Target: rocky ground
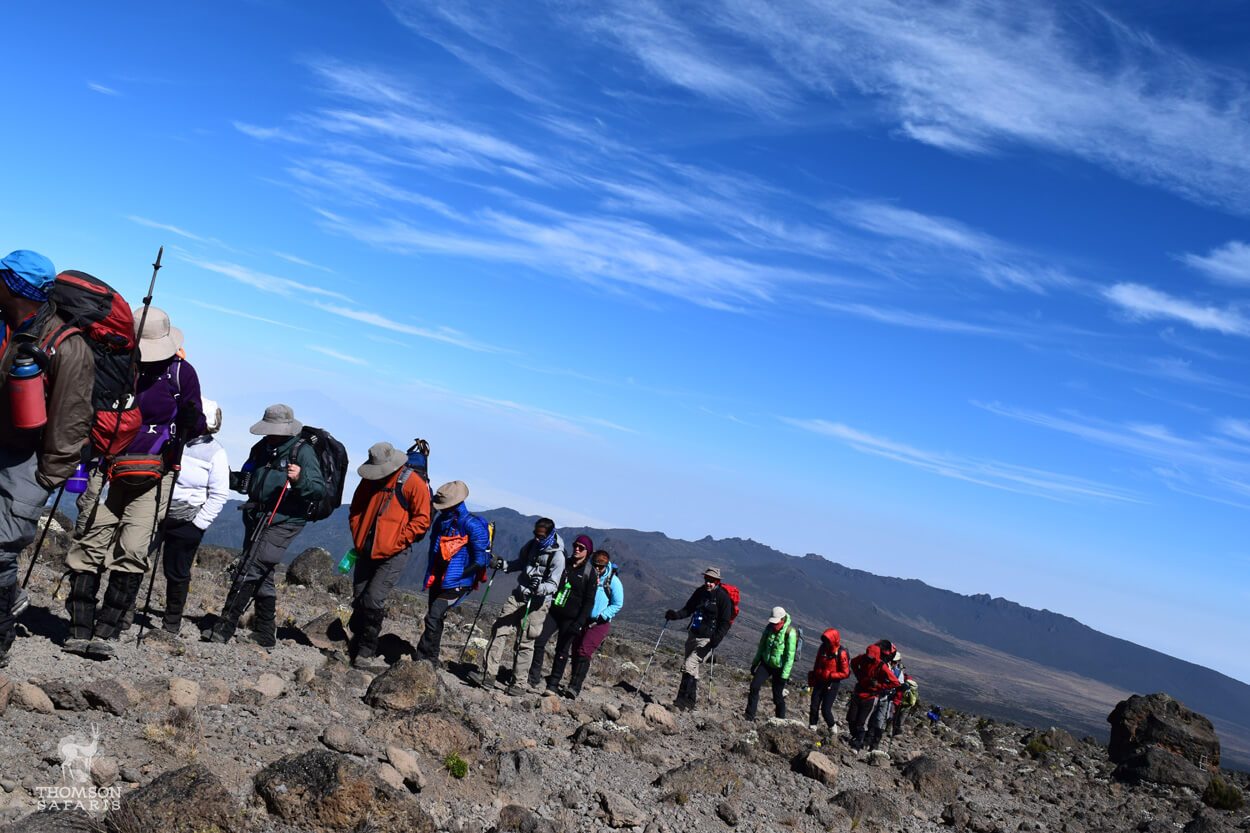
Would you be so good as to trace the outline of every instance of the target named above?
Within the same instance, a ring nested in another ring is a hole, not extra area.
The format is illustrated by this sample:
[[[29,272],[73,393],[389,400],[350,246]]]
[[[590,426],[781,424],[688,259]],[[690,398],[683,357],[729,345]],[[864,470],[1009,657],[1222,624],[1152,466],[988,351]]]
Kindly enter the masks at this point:
[[[420,599],[397,597],[383,646],[395,666],[376,678],[349,668],[342,652],[343,587],[323,550],[299,561],[281,578],[279,646],[271,652],[244,641],[224,646],[202,643],[190,622],[179,639],[151,630],[140,647],[129,630],[115,659],[104,664],[60,653],[65,611],[56,587],[57,546],[34,574],[32,600],[11,664],[0,677],[0,832],[72,830],[214,833],[241,831],[526,831],[530,833],[624,829],[661,833],[708,831],[940,831],[1216,831],[1250,830],[1250,810],[1213,810],[1202,799],[1211,773],[1137,747],[1139,774],[1168,772],[1169,786],[1141,780],[1111,762],[1107,747],[1057,729],[1039,730],[948,712],[943,724],[930,725],[921,709],[883,754],[857,755],[843,741],[807,730],[802,686],[791,687],[793,721],[741,719],[747,686],[743,672],[718,667],[697,711],[683,714],[665,708],[677,686],[677,656],[664,649],[639,692],[641,670],[653,644],[614,633],[598,657],[580,699],[483,691],[461,682],[466,667],[455,664],[475,603],[451,614],[441,668],[401,659],[419,632]],[[90,742],[93,727],[98,731],[90,778],[120,805],[91,819],[74,811],[37,812],[40,790],[63,784],[61,738]],[[197,623],[221,604],[226,553],[209,548],[197,569],[189,610]],[[1144,700],[1126,732],[1160,731]],[[1244,775],[1223,772],[1225,781],[1245,787]],[[485,644],[474,636],[470,656]]]

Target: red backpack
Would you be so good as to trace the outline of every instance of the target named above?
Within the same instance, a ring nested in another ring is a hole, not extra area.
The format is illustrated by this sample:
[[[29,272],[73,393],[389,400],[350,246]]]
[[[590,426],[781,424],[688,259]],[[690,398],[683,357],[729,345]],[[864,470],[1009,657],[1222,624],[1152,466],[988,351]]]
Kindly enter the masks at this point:
[[[82,333],[94,357],[93,417],[89,438],[96,453],[107,457],[116,455],[127,447],[141,428],[141,416],[135,400],[136,372],[131,359],[136,346],[134,317],[124,298],[103,281],[83,272],[68,270],[58,275],[49,295],[61,317],[68,323],[53,333],[44,345],[44,351],[51,356],[65,339],[77,333]]]
[[[740,612],[740,590],[735,586],[722,582],[721,586],[727,593],[731,600],[733,608],[730,620],[730,624],[734,623]]]

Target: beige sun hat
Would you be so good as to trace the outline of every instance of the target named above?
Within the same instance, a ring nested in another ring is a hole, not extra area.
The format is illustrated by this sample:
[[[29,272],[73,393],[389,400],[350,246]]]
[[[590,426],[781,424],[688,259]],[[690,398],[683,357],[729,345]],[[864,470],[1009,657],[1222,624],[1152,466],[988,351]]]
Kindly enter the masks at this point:
[[[380,480],[388,477],[400,469],[407,462],[407,456],[388,442],[379,442],[370,447],[367,461],[358,467],[357,472],[362,479],[369,480]]]
[[[457,480],[446,483],[439,487],[433,499],[433,505],[436,510],[442,510],[450,508],[464,502],[469,494],[469,487],[462,481]]]
[[[183,334],[181,330],[171,325],[169,315],[160,308],[150,307],[143,321],[142,333],[139,332],[140,321],[143,316],[142,308],[134,309],[135,333],[139,340],[138,344],[140,361],[145,362],[161,361],[173,357],[183,345]]]

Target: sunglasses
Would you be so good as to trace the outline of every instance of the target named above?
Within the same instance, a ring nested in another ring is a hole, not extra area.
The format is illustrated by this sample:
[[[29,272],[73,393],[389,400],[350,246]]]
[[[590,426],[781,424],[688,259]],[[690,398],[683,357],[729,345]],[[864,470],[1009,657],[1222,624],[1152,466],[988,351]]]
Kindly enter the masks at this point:
[[[607,563],[597,563],[593,565],[595,569],[599,571],[603,571],[607,569],[608,565]]]
[[[578,544],[574,544],[574,551],[587,551],[587,549],[584,545]]]

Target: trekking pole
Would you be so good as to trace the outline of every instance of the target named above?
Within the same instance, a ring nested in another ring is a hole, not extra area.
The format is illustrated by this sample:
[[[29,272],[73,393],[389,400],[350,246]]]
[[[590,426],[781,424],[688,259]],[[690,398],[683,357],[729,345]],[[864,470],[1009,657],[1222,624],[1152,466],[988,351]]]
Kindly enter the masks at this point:
[[[665,634],[668,624],[668,620],[666,619],[660,633],[644,671],[639,681],[638,690],[640,693],[643,689],[643,685],[658,649]]]
[[[144,620],[140,624],[136,639],[136,646],[141,645],[146,624],[151,615],[151,601],[157,567],[158,563],[162,560],[169,514],[173,499],[175,489],[179,479],[181,468],[181,457],[186,444],[182,444],[178,450],[178,462],[172,468],[173,477],[165,504],[165,510],[154,536],[149,548],[149,555],[152,559],[152,569],[149,580],[144,609]],[[158,510],[159,508],[159,492],[158,494]]]
[[[275,516],[290,485],[289,479],[285,481],[273,508],[266,522],[262,525],[258,522],[254,528],[251,538],[247,543],[245,551],[241,555],[226,599],[235,592],[238,584],[250,566],[256,545],[264,533],[272,523]],[[240,612],[240,619],[246,609],[246,605],[244,610]]]
[[[710,655],[709,660],[710,662],[708,674],[708,681],[710,682],[713,677],[716,664],[715,661],[716,654],[714,652]]]
[[[54,501],[47,520],[44,525],[37,543],[34,550],[29,564],[21,585],[23,589],[27,586],[45,540],[47,536],[48,530],[52,522],[60,502],[66,490],[65,484],[62,484],[58,492]]]
[[[458,663],[462,663],[466,652],[487,599],[498,569],[496,567],[491,573],[483,594],[478,610],[474,618],[464,645],[458,659]]]

